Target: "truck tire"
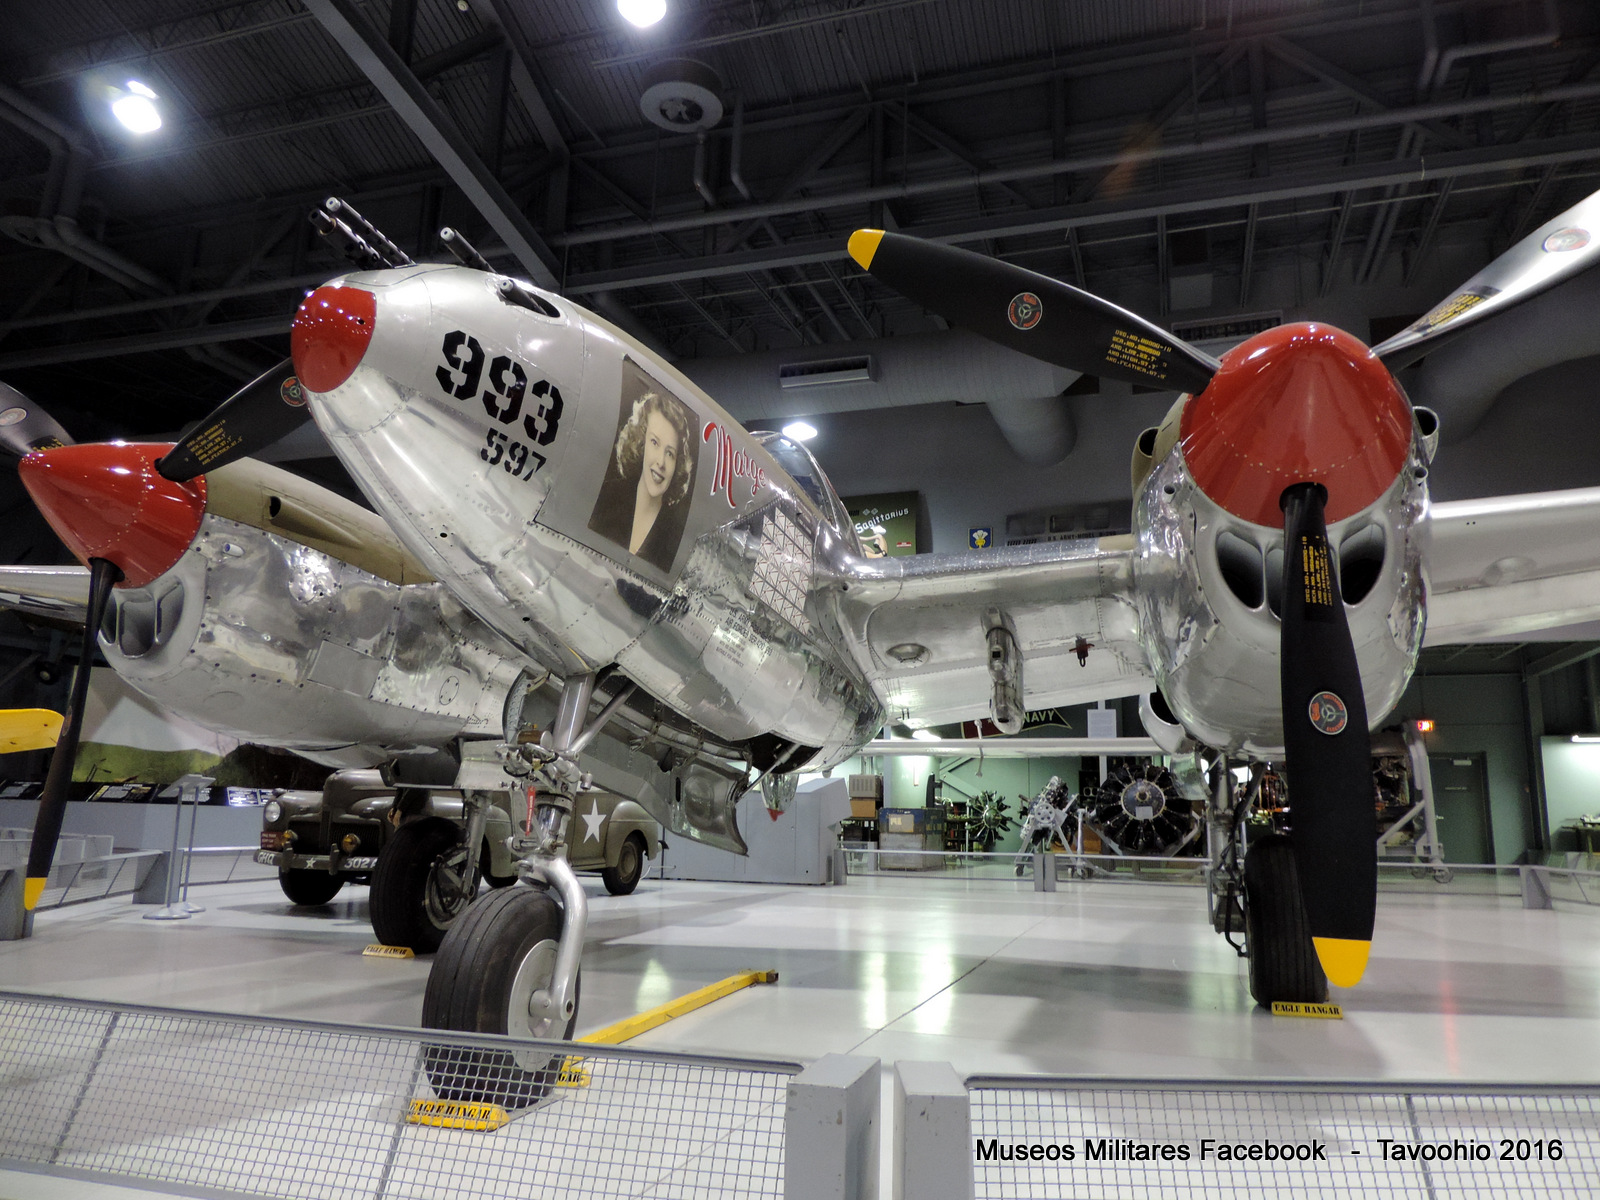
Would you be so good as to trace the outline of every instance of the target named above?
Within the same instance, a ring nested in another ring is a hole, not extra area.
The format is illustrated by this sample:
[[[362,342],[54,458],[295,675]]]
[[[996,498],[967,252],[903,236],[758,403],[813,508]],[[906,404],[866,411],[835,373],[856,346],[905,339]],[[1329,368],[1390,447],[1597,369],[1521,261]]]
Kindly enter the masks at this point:
[[[292,904],[299,906],[315,906],[327,904],[340,892],[344,882],[342,877],[324,870],[316,870],[300,868],[284,868],[279,871],[280,888]]]
[[[630,834],[620,848],[616,865],[604,868],[601,873],[602,880],[609,894],[616,896],[626,896],[634,891],[642,875],[646,853],[644,838],[636,832]]]
[[[476,881],[459,878],[466,859],[458,826],[445,818],[432,817],[408,822],[395,831],[381,851],[370,885],[369,910],[375,935],[381,944],[408,947],[418,954],[436,952],[450,927],[476,894]]]
[[[534,1025],[528,1010],[528,994],[547,985],[564,920],[560,906],[544,891],[524,885],[494,892],[472,907],[447,935],[428,977],[421,1023],[426,1028],[459,1032],[508,1034],[514,1037],[570,1040],[576,1023],[577,985],[573,1017],[559,1026]],[[445,1100],[498,1104],[511,1109],[529,1107],[547,1095],[556,1082],[564,1056],[542,1049],[496,1050],[431,1044],[425,1048],[425,1067],[435,1094]]]

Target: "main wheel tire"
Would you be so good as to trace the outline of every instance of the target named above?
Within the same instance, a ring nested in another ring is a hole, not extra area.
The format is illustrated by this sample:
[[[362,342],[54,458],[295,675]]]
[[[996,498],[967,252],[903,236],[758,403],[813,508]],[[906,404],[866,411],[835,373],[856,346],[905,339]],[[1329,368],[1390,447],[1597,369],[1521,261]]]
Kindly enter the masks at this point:
[[[532,992],[548,986],[564,921],[561,909],[547,893],[526,885],[494,892],[472,906],[446,936],[430,972],[424,999],[422,1025],[427,1028],[465,1032],[498,1033],[521,1037],[569,1040],[575,1027],[581,975],[575,990],[573,1016],[557,1029],[547,1020],[536,1024],[527,1009]],[[508,1108],[526,1108],[542,1099],[556,1083],[564,1056],[542,1051],[492,1051],[466,1047],[432,1046],[425,1049],[425,1066],[435,1093],[444,1100],[499,1104]]]
[[[646,854],[644,838],[636,832],[627,837],[619,851],[617,865],[602,870],[601,877],[608,893],[614,896],[624,896],[633,892],[642,876]]]
[[[476,890],[460,877],[466,858],[458,827],[444,818],[432,817],[403,824],[384,845],[371,881],[369,904],[371,923],[380,944],[408,947],[420,955],[438,950],[447,932],[472,900]]]
[[[1292,842],[1288,836],[1270,833],[1248,847],[1244,871],[1246,898],[1246,924],[1250,991],[1257,1004],[1269,1008],[1275,1002],[1321,1003],[1327,1000],[1327,980],[1316,954],[1299,890]]]
[[[342,888],[344,881],[342,877],[325,871],[300,868],[282,868],[279,873],[280,888],[292,904],[299,906],[316,906],[326,904],[334,898]]]

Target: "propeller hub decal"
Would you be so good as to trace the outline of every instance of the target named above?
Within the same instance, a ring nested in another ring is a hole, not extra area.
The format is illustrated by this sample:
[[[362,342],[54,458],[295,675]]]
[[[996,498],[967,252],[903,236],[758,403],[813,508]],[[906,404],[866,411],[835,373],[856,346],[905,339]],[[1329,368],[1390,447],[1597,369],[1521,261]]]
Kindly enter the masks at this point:
[[[0,413],[0,427],[8,427],[16,424],[26,418],[28,412],[22,407],[13,406]]]
[[[1335,736],[1343,732],[1348,723],[1348,709],[1339,696],[1330,691],[1321,691],[1312,697],[1308,709],[1309,718],[1314,728],[1326,735]]]
[[[1549,234],[1541,244],[1543,251],[1551,253],[1568,252],[1581,249],[1589,244],[1590,236],[1587,230],[1576,227],[1566,227]]]
[[[1042,318],[1043,306],[1040,297],[1031,291],[1025,291],[1016,294],[1009,302],[1007,315],[1011,325],[1019,331],[1027,331],[1037,326]]]
[[[299,408],[307,404],[304,392],[297,377],[290,376],[282,381],[280,388],[280,396],[284,403],[292,407]]]

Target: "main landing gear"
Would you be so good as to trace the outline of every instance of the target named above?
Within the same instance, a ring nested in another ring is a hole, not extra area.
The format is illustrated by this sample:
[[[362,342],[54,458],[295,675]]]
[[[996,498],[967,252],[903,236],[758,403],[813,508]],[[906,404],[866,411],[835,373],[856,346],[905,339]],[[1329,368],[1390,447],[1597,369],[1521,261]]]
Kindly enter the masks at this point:
[[[1217,764],[1215,789],[1208,817],[1208,843],[1211,849],[1210,894],[1213,927],[1248,961],[1249,990],[1257,1005],[1268,1008],[1276,1002],[1323,1003],[1327,998],[1327,980],[1315,951],[1300,894],[1292,840],[1288,834],[1266,829],[1247,839],[1247,816],[1252,807],[1263,812],[1274,810],[1282,780],[1265,765],[1256,767],[1247,796],[1236,796],[1225,756]]]
[[[576,798],[590,783],[577,767],[577,756],[632,691],[621,692],[584,728],[595,679],[592,675],[570,677],[563,690],[554,726],[540,745],[505,744],[499,748],[499,769],[523,783],[528,806],[519,832],[511,839],[521,881],[474,904],[444,935],[427,983],[422,1024],[427,1028],[555,1040],[569,1038],[576,1024],[579,995],[579,963],[587,922],[587,896],[563,853]],[[424,1062],[433,1088],[441,1098],[523,1108],[538,1103],[555,1085],[563,1056],[546,1049],[495,1051],[464,1047],[436,1046],[428,1048]]]

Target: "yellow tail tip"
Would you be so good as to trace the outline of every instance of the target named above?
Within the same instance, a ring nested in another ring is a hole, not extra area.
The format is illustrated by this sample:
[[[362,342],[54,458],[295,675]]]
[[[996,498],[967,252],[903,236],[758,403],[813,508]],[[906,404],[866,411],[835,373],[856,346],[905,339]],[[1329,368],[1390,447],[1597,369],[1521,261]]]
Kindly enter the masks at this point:
[[[24,907],[26,911],[33,911],[36,907],[46,885],[46,879],[42,877],[26,877],[24,884]]]
[[[848,241],[848,253],[863,269],[869,269],[884,234],[884,230],[861,229],[853,232]]]
[[[1362,979],[1369,958],[1371,943],[1367,940],[1327,938],[1313,938],[1314,947],[1329,982],[1338,987],[1346,988],[1355,986]]]

